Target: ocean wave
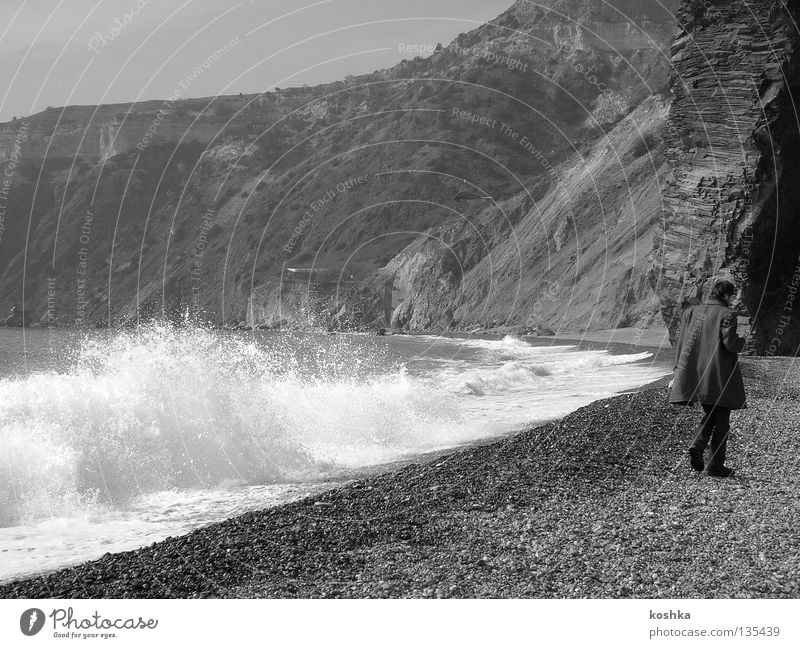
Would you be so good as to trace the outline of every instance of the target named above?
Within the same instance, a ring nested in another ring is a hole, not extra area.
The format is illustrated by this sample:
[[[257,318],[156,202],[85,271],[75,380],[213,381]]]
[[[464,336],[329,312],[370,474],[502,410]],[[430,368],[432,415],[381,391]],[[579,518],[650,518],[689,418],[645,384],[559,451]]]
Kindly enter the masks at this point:
[[[578,351],[573,347],[535,347],[510,336],[498,341],[441,339],[451,345],[466,344],[477,351],[455,360],[439,349],[429,357],[427,339],[283,334],[264,336],[153,326],[142,330],[88,335],[67,365],[57,371],[31,373],[0,381],[0,526],[55,516],[104,514],[146,494],[247,484],[283,484],[326,479],[336,472],[389,462],[423,452],[452,447],[508,431],[529,420],[565,413],[574,405],[572,395],[601,369],[646,360],[650,353],[614,356],[604,351]],[[627,386],[640,380],[632,373],[621,381]]]
[[[257,343],[205,331],[157,327],[86,341],[67,371],[32,374],[0,382],[0,524],[105,505],[118,506],[141,494],[172,489],[209,488],[225,482],[272,483],[322,478],[333,469],[362,466],[394,460],[436,439],[455,440],[463,417],[455,397],[407,374],[400,365],[392,366],[380,354],[342,336],[285,340],[265,348]]]
[[[444,384],[451,392],[483,396],[548,387],[548,382],[567,377],[576,377],[603,368],[631,364],[652,358],[652,353],[644,352],[635,354],[613,355],[605,351],[563,351],[546,358],[536,356],[522,360],[512,360],[489,367],[483,367],[464,372],[452,373],[445,377]]]
[[[499,340],[489,339],[452,337],[428,335],[420,335],[413,338],[429,340],[433,342],[478,349],[497,353],[508,352],[514,352],[523,353],[528,356],[562,352],[576,349],[576,345],[559,345],[537,346],[532,345],[523,339],[509,334]]]

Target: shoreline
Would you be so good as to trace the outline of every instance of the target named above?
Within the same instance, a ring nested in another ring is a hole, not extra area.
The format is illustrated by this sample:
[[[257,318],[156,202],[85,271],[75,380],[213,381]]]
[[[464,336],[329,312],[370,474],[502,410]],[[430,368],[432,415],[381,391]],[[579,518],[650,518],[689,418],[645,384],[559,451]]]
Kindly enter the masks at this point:
[[[318,489],[315,482],[301,483],[296,485],[310,488],[308,494],[297,498],[311,497],[311,491],[316,495],[326,492],[337,490],[355,481],[393,473],[411,464],[433,462],[444,456],[495,443],[512,437],[529,428],[534,428],[558,420],[563,416],[556,416],[552,418],[536,420],[506,430],[500,434],[492,435],[462,443],[451,447],[429,450],[422,453],[404,456],[385,463],[352,468],[341,468],[328,475],[325,479],[326,485],[325,489]],[[72,568],[98,559],[103,556],[99,553],[78,558],[37,571],[23,571],[13,575],[0,577],[0,587],[21,581],[39,577],[45,574]],[[160,538],[153,538],[149,544],[122,546],[108,549],[107,553],[120,553],[138,550],[155,542],[159,542],[170,536],[165,535]],[[664,377],[614,394],[633,393],[666,383],[670,377]],[[290,499],[282,503],[264,506],[261,510],[285,505],[295,501]],[[184,536],[196,529],[190,528],[177,533]],[[201,526],[206,526],[214,522],[206,522]],[[229,517],[235,517],[242,513],[238,513]],[[217,522],[223,521],[222,517]]]
[[[98,560],[0,586],[1,598],[232,597],[553,597],[631,598],[796,597],[800,591],[800,511],[796,505],[800,484],[793,458],[800,446],[800,366],[792,359],[743,359],[750,408],[733,413],[729,459],[740,475],[727,481],[691,473],[684,451],[699,416],[694,408],[668,406],[665,387],[655,386],[597,401],[555,421],[491,442],[408,464],[384,474],[358,479],[337,489],[286,505],[246,514],[133,551],[106,555]]]

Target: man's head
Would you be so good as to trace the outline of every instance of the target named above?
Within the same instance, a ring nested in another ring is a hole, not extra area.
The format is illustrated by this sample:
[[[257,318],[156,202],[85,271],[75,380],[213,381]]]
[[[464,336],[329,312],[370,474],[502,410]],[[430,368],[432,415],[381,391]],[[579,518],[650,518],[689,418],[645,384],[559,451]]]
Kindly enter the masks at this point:
[[[710,293],[710,297],[718,300],[729,305],[731,300],[736,293],[736,287],[731,281],[725,280],[720,280],[715,283],[712,288]]]

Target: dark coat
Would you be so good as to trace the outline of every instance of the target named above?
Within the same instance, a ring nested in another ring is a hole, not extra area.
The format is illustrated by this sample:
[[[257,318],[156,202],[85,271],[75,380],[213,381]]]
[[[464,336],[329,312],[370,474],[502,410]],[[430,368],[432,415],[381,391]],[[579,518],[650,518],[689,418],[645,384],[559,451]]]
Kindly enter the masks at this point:
[[[670,403],[683,405],[698,403],[741,409],[747,407],[741,370],[738,363],[738,354],[744,349],[745,339],[737,336],[737,319],[728,306],[721,301],[711,298],[706,304],[690,307],[683,313],[682,323],[677,345],[673,385],[670,391]]]

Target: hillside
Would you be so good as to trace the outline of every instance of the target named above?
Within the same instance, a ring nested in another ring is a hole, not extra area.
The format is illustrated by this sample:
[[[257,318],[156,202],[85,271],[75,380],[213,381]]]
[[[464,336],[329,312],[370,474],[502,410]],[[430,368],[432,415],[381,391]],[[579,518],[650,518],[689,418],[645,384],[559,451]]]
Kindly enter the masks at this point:
[[[305,326],[397,325],[410,329],[470,328],[502,325],[565,332],[633,325],[660,325],[648,257],[659,217],[661,184],[668,170],[662,133],[669,109],[669,50],[675,30],[675,1],[550,0],[536,4],[519,1],[495,20],[436,49],[432,55],[402,62],[394,68],[317,87],[281,89],[263,94],[93,107],[56,108],[0,126],[0,159],[15,161],[0,247],[0,310],[22,302],[32,321],[61,325],[124,324],[155,316],[193,316],[217,324],[273,325],[285,320]]]

